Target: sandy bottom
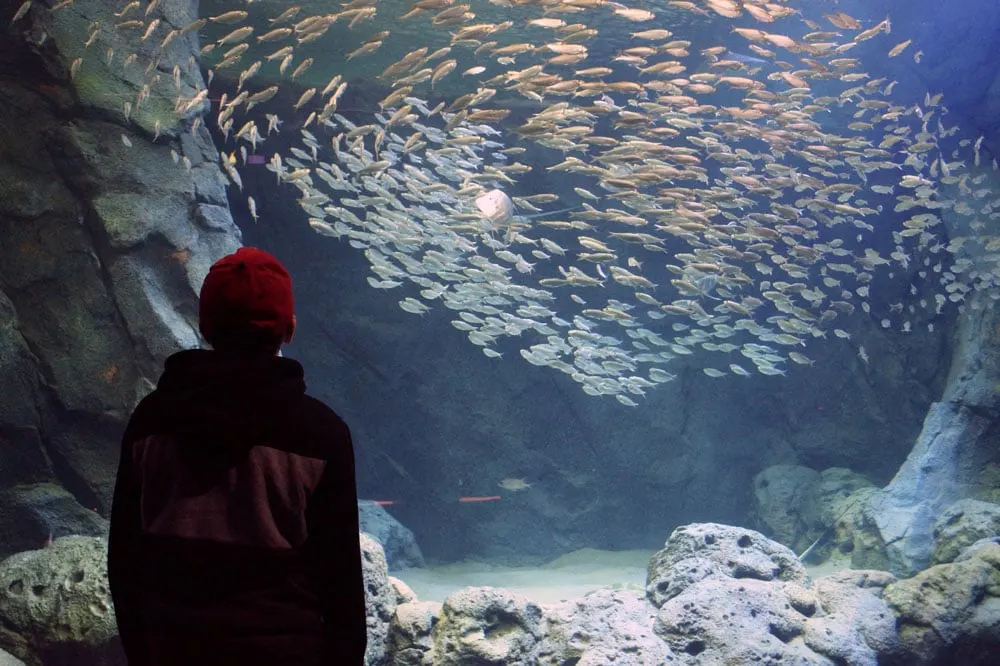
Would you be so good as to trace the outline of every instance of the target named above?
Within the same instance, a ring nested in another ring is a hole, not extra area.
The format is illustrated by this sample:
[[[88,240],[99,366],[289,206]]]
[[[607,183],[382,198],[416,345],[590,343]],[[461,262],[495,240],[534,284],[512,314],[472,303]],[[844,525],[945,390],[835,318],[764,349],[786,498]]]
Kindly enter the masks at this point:
[[[421,569],[410,569],[392,574],[408,584],[422,601],[442,601],[453,592],[468,586],[485,586],[500,587],[529,598],[537,603],[548,604],[581,597],[594,590],[609,587],[644,590],[647,564],[655,552],[642,550],[624,551],[604,551],[592,549],[582,549],[564,555],[541,567],[499,567],[480,562],[465,562]],[[849,562],[838,562],[807,568],[811,577],[817,578],[837,570],[849,568]]]
[[[412,569],[392,574],[408,584],[422,601],[440,601],[457,590],[469,586],[487,586],[500,587],[529,598],[538,603],[552,603],[581,597],[591,591],[605,587],[629,587],[639,590],[644,589],[647,564],[655,551],[603,551],[592,549],[582,549],[562,556],[540,567],[501,567],[478,562],[465,562],[421,569]]]

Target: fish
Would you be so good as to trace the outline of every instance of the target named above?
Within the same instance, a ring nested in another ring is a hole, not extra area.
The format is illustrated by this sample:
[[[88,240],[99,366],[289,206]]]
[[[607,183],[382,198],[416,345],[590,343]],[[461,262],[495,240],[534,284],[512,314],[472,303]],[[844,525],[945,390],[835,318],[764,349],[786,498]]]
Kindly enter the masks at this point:
[[[936,316],[1000,279],[1000,271],[967,258],[967,251],[997,253],[1000,236],[989,233],[1000,205],[979,169],[1000,168],[982,137],[964,137],[940,94],[911,99],[891,78],[867,71],[858,44],[869,42],[892,56],[921,52],[916,40],[890,41],[891,21],[865,25],[847,13],[773,3],[714,0],[633,6],[602,0],[517,5],[518,12],[483,20],[478,7],[446,0],[419,0],[404,7],[359,0],[321,11],[301,4],[274,12],[260,2],[189,23],[163,40],[220,25],[234,28],[203,50],[214,71],[234,66],[259,43],[277,48],[242,70],[234,100],[224,97],[212,122],[238,144],[219,166],[238,187],[250,152],[288,120],[298,133],[270,155],[271,186],[291,184],[315,234],[340,238],[369,262],[371,289],[415,288],[398,305],[414,315],[445,307],[462,313],[452,323],[491,360],[542,366],[567,375],[585,392],[634,407],[657,385],[674,379],[678,355],[712,378],[785,375],[785,362],[807,372],[813,346],[849,340],[856,318],[866,316],[912,335],[926,327],[916,312]],[[278,72],[300,82],[337,52],[355,61],[389,48],[393,21],[424,21],[407,39],[407,52],[375,72],[386,89],[379,104],[352,103],[350,114],[341,109],[348,85],[340,73],[280,98],[278,84],[248,92],[265,63],[279,62]],[[109,50],[109,67],[129,67],[129,78],[146,74],[122,108],[136,116],[159,76],[152,54],[142,51],[115,62]],[[936,285],[891,305],[871,300],[883,284],[921,270]],[[142,5],[132,2],[100,25],[151,37],[162,25],[136,19]],[[200,123],[208,91],[185,92],[177,69],[175,114]],[[732,29],[732,40],[704,41],[687,22],[706,18]],[[965,237],[945,237],[940,207],[969,228]],[[251,110],[268,101],[267,129]],[[98,40],[100,26],[90,26],[80,42]],[[172,158],[189,170],[192,162],[174,151]],[[501,356],[500,342],[521,350]],[[312,57],[295,59],[306,43]],[[875,240],[893,244],[876,253]]]

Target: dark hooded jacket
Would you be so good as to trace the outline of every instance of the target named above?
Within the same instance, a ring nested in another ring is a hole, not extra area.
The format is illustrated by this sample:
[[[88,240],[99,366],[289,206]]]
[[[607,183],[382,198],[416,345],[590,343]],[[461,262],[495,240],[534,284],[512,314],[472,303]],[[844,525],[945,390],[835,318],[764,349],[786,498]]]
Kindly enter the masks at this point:
[[[138,405],[125,431],[112,511],[108,561],[109,581],[122,641],[130,666],[170,666],[212,664],[317,666],[321,664],[355,666],[365,663],[366,619],[352,442],[347,424],[321,402],[306,395],[302,366],[292,359],[277,357],[239,357],[208,350],[188,350],[170,356],[156,389]]]

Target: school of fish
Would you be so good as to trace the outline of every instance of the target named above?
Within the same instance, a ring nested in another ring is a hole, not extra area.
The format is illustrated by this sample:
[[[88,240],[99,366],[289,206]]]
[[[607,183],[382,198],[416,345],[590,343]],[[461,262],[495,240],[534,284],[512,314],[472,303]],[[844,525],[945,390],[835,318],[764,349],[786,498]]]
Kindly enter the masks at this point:
[[[175,116],[156,125],[155,141],[167,124],[213,122],[226,138],[221,165],[234,188],[242,189],[241,172],[251,155],[263,155],[277,186],[297,188],[312,229],[357,247],[370,262],[372,289],[400,291],[399,307],[420,316],[437,305],[455,312],[451,324],[492,359],[515,347],[527,362],[565,372],[589,394],[612,396],[629,407],[658,384],[672,380],[678,357],[689,356],[710,377],[786,374],[788,364],[813,364],[802,350],[816,339],[849,339],[856,310],[904,333],[933,326],[946,307],[961,308],[972,290],[986,290],[995,300],[1000,269],[1000,192],[993,185],[998,167],[979,139],[959,136],[940,94],[896,100],[893,80],[868,74],[851,51],[867,40],[885,40],[888,57],[922,58],[908,40],[893,43],[890,18],[866,24],[828,4],[755,0],[667,0],[636,7],[608,0],[410,0],[389,3],[366,0],[316,5],[318,11],[259,2],[175,27],[165,22],[159,0],[133,0],[92,26],[86,45],[101,59],[146,71],[146,83],[122,106],[126,122],[165,75],[155,67],[173,40],[198,35],[210,83],[227,68],[238,85],[213,102],[207,89],[185,90],[174,66]],[[339,109],[354,61],[384,51],[393,24],[418,21],[435,40],[447,35],[449,45],[436,48],[408,43],[409,52],[386,67],[378,79],[387,94],[367,115]],[[727,44],[697,48],[675,30],[684,15],[732,25]],[[353,41],[335,77],[315,86],[307,72],[322,58],[324,40]],[[128,55],[100,51],[105,33],[132,31],[151,47]],[[612,58],[590,56],[608,25],[629,36]],[[268,150],[268,140],[284,124],[297,128],[301,143],[285,152]],[[895,280],[909,281],[909,295],[890,303],[876,293]],[[477,23],[476,10],[493,4],[518,19]],[[294,103],[284,110],[270,107],[283,86],[294,87]],[[485,214],[485,206],[513,202],[514,214]],[[876,235],[892,243],[880,253],[871,246]],[[86,57],[73,60],[68,76],[77,77]],[[463,93],[439,98],[442,83]],[[945,230],[945,213],[963,222]],[[175,161],[191,168],[191,160],[175,151]],[[13,21],[33,9],[28,0]]]

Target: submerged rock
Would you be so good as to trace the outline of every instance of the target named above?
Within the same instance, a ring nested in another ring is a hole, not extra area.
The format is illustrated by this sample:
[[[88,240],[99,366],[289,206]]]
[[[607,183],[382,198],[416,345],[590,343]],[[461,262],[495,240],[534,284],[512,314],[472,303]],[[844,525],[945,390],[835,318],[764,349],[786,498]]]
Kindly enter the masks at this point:
[[[826,665],[843,664],[876,666],[881,656],[895,652],[894,618],[888,607],[874,591],[889,578],[881,572],[857,572],[812,583],[792,551],[754,531],[717,524],[697,524],[677,528],[650,564],[646,596],[659,609],[653,631],[677,654],[691,658],[684,663],[711,664],[785,663]]]
[[[535,666],[543,630],[543,616],[541,607],[523,596],[493,587],[467,587],[451,595],[444,601],[439,618],[433,633],[434,653],[432,663],[436,666],[466,666],[472,664],[514,666]]]
[[[397,605],[397,592],[391,583],[382,546],[368,534],[360,533],[360,540],[366,598],[368,643],[365,658],[365,666],[377,666],[384,663],[387,657],[389,626]]]
[[[798,550],[806,548],[815,535],[809,537],[810,532],[815,531],[815,525],[810,524],[806,512],[815,489],[820,479],[820,474],[815,470],[807,467],[795,465],[774,465],[757,474],[753,482],[756,512],[776,540]]]
[[[0,666],[25,666],[24,662],[2,649],[0,649]]]
[[[412,532],[381,506],[371,501],[359,500],[358,507],[361,530],[370,535],[381,544],[390,570],[394,571],[411,567],[425,567],[424,557]]]
[[[753,530],[714,523],[699,523],[678,527],[669,537],[663,549],[656,554],[649,564],[646,585],[646,595],[650,602],[658,608],[690,587],[704,580],[726,580],[753,579],[763,581],[783,581],[805,584],[808,580],[805,568],[790,549]]]
[[[117,642],[117,627],[108,585],[106,565],[106,541],[102,538],[70,536],[57,539],[47,548],[19,553],[0,563],[0,641],[9,649],[13,650],[31,666],[70,664],[88,665],[125,663]]]
[[[108,521],[91,509],[81,506],[74,496],[56,484],[44,484],[19,485],[0,492],[0,559],[15,553],[39,548],[52,539],[67,536],[107,536]]]
[[[546,631],[539,651],[538,664],[556,666],[566,664],[581,666],[602,666],[606,664],[655,664],[680,663],[667,644],[654,633],[655,610],[639,591],[602,589],[590,593],[580,599],[567,601],[553,606],[545,607]]]
[[[934,566],[907,579],[896,582],[885,589],[884,598],[898,617],[898,629],[903,655],[896,663],[930,665],[960,664],[964,666],[987,666],[996,664],[1000,648],[1000,544],[985,543],[977,546],[968,558],[951,563]]]
[[[934,546],[932,552],[932,559],[935,564],[953,562],[968,547],[979,540],[1000,535],[1000,505],[971,499],[964,499],[950,505],[940,516],[934,525]]]

